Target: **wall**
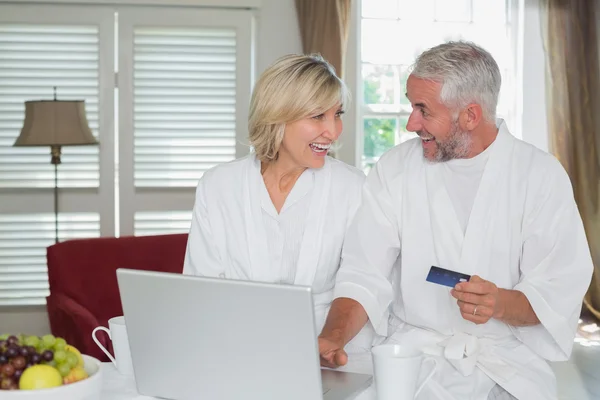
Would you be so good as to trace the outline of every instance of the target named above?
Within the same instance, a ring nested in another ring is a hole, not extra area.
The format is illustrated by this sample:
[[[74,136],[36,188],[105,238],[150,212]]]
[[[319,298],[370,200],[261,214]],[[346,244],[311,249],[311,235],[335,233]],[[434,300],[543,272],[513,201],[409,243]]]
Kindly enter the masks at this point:
[[[295,10],[294,0],[262,0],[260,9],[256,13],[257,24],[256,35],[257,43],[255,55],[256,76],[262,72],[266,67],[279,57],[289,53],[298,53],[302,51]],[[36,334],[40,335],[50,332],[45,307],[17,308],[0,308],[0,332],[10,332]]]

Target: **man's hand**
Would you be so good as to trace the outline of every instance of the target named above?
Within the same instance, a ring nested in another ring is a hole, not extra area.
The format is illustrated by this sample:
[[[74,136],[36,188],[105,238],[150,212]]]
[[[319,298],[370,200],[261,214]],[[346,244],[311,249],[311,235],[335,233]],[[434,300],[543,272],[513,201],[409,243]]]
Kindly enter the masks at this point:
[[[469,281],[457,284],[451,292],[452,296],[458,300],[457,303],[461,311],[463,318],[476,324],[483,324],[487,322],[492,318],[499,318],[502,313],[502,305],[500,299],[500,291],[494,283],[485,280],[474,274]]]
[[[318,339],[320,358],[320,362],[322,366],[330,368],[336,368],[344,365],[347,363],[348,357],[342,346],[338,342],[323,337],[319,337]]]

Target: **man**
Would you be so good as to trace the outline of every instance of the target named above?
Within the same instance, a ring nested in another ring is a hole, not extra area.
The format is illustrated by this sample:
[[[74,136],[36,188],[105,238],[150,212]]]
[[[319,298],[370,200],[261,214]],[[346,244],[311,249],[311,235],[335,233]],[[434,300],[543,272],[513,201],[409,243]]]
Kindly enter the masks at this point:
[[[502,78],[492,55],[472,43],[453,42],[436,46],[419,56],[407,83],[407,96],[413,108],[406,127],[420,136],[387,152],[371,171],[363,190],[363,200],[346,237],[333,303],[319,340],[322,365],[335,368],[349,361],[343,347],[368,321],[387,342],[416,346],[438,360],[439,368],[418,399],[511,399],[557,399],[555,376],[545,360],[566,360],[570,357],[583,297],[591,279],[592,263],[582,222],[572,192],[569,178],[557,159],[510,135],[504,121],[494,118]],[[470,275],[471,279],[452,288],[425,281],[432,265]]]

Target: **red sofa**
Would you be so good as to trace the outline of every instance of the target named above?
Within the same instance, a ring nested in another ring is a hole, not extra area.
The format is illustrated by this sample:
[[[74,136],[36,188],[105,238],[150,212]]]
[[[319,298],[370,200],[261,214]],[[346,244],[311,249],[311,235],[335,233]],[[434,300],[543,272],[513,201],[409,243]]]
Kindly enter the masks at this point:
[[[93,329],[100,325],[108,327],[108,319],[123,314],[116,276],[116,269],[123,268],[181,273],[187,241],[188,234],[171,234],[165,235],[111,238],[76,239],[58,243],[47,248],[47,259],[50,294],[47,298],[47,308],[52,335],[63,337],[82,352],[104,361],[109,360],[93,341],[91,335]],[[112,346],[106,334],[99,331],[97,337],[112,353]]]

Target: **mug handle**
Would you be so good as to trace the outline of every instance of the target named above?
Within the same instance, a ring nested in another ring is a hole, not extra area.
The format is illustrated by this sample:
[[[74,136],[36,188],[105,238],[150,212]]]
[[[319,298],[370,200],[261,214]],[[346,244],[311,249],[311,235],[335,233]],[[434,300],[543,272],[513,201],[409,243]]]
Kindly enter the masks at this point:
[[[428,358],[423,361],[425,362],[432,361],[434,365],[433,366],[432,370],[430,372],[419,386],[416,391],[414,397],[416,398],[419,394],[425,385],[432,377],[437,369],[438,365],[438,363],[436,359],[432,358]]]
[[[108,357],[115,366],[116,368],[116,361],[110,353],[99,341],[96,337],[96,332],[100,330],[101,330],[107,333],[110,340],[112,341],[110,330],[102,326],[99,326],[94,329],[92,333],[92,337],[94,341],[100,348]]]

